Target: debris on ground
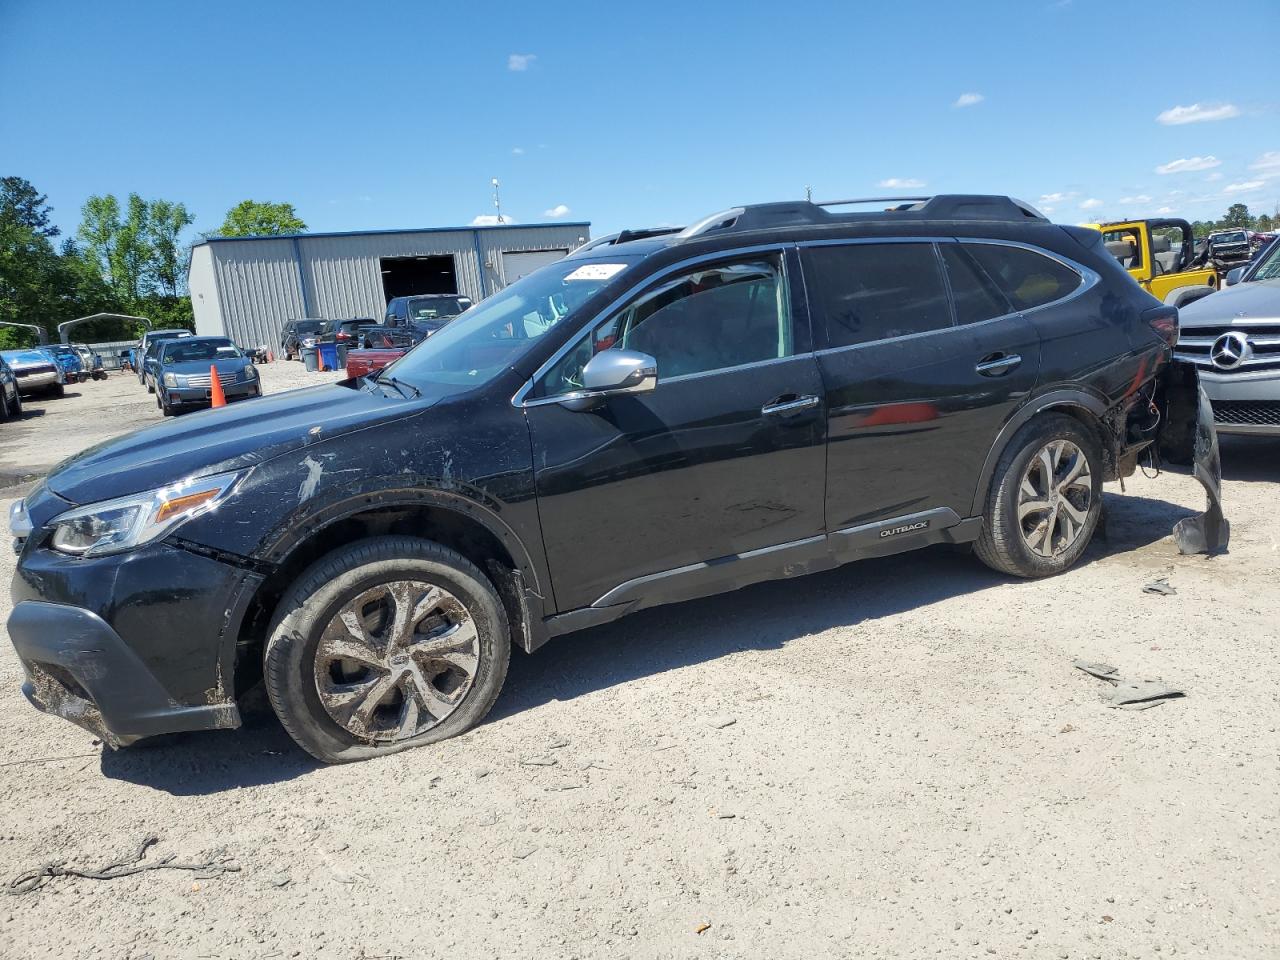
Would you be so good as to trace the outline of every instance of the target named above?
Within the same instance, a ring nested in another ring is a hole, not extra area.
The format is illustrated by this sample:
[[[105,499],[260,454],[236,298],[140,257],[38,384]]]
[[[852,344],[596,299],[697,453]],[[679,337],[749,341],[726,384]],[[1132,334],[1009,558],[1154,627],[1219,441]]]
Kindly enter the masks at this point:
[[[1157,706],[1169,700],[1184,698],[1185,692],[1158,681],[1148,680],[1129,681],[1119,677],[1118,668],[1108,664],[1076,660],[1072,666],[1113,685],[1108,693],[1102,694],[1101,698],[1108,707],[1132,710],[1142,710]]]
[[[535,756],[531,757],[523,758],[519,761],[521,765],[530,766],[538,766],[547,767],[557,765],[557,761],[554,757],[546,756]]]
[[[707,724],[716,729],[723,729],[736,723],[736,718],[728,715],[716,715],[706,719]]]
[[[226,857],[199,863],[174,862],[176,855],[172,854],[148,863],[142,863],[148,849],[160,841],[159,836],[149,835],[142,841],[131,859],[105,865],[97,869],[85,869],[64,866],[65,861],[50,863],[21,873],[10,882],[7,889],[10,894],[21,894],[37,891],[55,877],[76,877],[99,880],[110,880],[147,871],[166,869],[194,871],[203,879],[223,873],[239,872],[241,867]]]
[[[1144,593],[1160,595],[1162,596],[1175,595],[1177,592],[1176,588],[1170,585],[1167,578],[1160,578],[1143,586],[1142,590]]]

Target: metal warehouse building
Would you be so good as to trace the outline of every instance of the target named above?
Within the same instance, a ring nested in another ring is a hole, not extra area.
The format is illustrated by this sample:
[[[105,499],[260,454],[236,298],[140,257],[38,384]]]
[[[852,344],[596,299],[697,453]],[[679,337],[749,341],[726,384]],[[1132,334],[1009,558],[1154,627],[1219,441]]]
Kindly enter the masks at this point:
[[[283,324],[290,319],[367,317],[380,320],[391,297],[414,294],[457,293],[477,301],[543,265],[565,255],[589,239],[589,223],[568,223],[303,234],[279,237],[211,238],[193,246],[188,276],[197,333],[205,335],[227,335],[243,347],[277,346]]]

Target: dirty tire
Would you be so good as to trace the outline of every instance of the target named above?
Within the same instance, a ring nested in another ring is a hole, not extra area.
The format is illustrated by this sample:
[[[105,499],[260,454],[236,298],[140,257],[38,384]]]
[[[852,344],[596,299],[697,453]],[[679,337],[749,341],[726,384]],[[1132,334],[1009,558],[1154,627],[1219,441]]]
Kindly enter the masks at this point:
[[[510,634],[505,610],[493,585],[477,567],[460,554],[438,543],[413,537],[389,536],[362,540],[322,557],[301,574],[281,601],[268,634],[264,659],[264,685],[274,710],[289,735],[308,753],[326,763],[351,762],[386,755],[455,736],[478,724],[492,707],[505,681],[510,655]],[[408,579],[424,582],[448,592],[464,606],[476,630],[478,659],[472,684],[454,710],[429,729],[407,739],[391,741],[357,737],[330,716],[320,698],[315,671],[316,656],[324,631],[343,606],[370,589]]]
[[[48,393],[51,397],[60,398],[65,395],[65,388],[63,384],[57,384],[57,385],[49,389]]]
[[[1077,561],[1087,547],[1098,525],[1101,513],[1104,464],[1098,438],[1070,415],[1051,413],[1034,418],[1017,432],[1001,457],[993,477],[985,512],[983,529],[975,545],[975,552],[981,561],[996,571],[1025,578],[1046,577],[1065,571]],[[1030,463],[1048,443],[1059,440],[1074,444],[1085,456],[1092,481],[1086,522],[1074,541],[1067,548],[1051,557],[1040,556],[1028,544],[1018,517],[1019,489]]]

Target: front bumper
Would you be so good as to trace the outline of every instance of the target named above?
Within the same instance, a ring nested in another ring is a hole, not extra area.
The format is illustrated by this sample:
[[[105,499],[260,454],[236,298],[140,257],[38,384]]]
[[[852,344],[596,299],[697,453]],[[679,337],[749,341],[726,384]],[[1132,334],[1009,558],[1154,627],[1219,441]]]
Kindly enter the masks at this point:
[[[163,389],[171,405],[194,404],[205,404],[211,402],[211,387],[176,387]],[[241,399],[258,395],[260,391],[260,382],[256,379],[251,381],[222,384],[223,393],[227,400]]]
[[[1214,409],[1214,421],[1218,434],[1230,434],[1280,436],[1280,370],[1221,374],[1202,369],[1198,371],[1200,382]]]
[[[56,370],[45,373],[36,373],[23,375],[17,378],[18,387],[21,392],[36,390],[42,390],[60,383],[62,378]]]
[[[92,732],[114,749],[148,736],[170,732],[240,726],[239,713],[234,703],[185,705],[176,703],[138,656],[105,621],[93,612],[72,606],[27,600],[17,604],[8,620],[8,630],[27,677],[21,689],[29,701],[43,712],[62,717]]]
[[[10,637],[26,672],[25,694],[37,708],[89,729],[113,747],[161,733],[235,727],[240,723],[234,688],[239,627],[261,576],[239,567],[162,542],[129,553],[93,558],[68,557],[41,545],[49,533],[38,528],[24,545],[12,586],[14,609],[7,622]]]

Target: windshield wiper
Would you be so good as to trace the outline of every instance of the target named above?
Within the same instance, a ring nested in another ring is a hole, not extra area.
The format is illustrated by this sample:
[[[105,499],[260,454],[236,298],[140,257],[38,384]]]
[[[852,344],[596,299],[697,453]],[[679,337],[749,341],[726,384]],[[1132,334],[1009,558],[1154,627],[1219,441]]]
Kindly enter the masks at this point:
[[[375,382],[379,384],[387,383],[393,386],[407,399],[415,399],[421,396],[420,389],[393,376],[385,377],[379,376]],[[412,394],[407,392],[412,390]]]

